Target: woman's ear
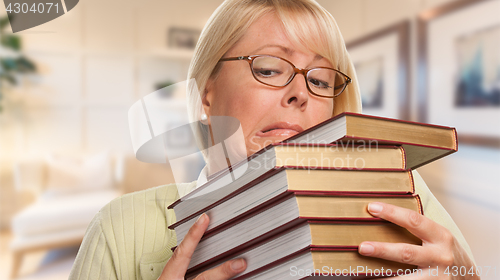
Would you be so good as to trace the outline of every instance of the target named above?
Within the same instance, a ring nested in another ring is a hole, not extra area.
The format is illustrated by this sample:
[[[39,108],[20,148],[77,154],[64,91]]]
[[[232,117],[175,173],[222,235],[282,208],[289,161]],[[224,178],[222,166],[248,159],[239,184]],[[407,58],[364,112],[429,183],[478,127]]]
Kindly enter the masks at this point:
[[[213,79],[209,78],[207,82],[203,94],[202,92],[201,101],[203,110],[207,117],[207,120],[203,120],[203,123],[210,125],[211,107],[214,94],[214,90]]]

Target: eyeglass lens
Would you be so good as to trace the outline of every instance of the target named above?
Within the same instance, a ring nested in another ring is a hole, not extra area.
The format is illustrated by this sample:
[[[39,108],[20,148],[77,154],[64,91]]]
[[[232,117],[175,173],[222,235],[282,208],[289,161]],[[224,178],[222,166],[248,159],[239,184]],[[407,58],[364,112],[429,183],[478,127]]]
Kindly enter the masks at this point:
[[[252,65],[252,70],[255,78],[265,84],[276,86],[283,86],[287,84],[294,74],[294,69],[292,65],[286,61],[275,57],[262,56],[254,59]],[[335,70],[322,68],[314,68],[308,72],[307,77],[308,86],[312,92],[318,95],[329,97],[336,96],[344,90],[347,84],[347,79]]]

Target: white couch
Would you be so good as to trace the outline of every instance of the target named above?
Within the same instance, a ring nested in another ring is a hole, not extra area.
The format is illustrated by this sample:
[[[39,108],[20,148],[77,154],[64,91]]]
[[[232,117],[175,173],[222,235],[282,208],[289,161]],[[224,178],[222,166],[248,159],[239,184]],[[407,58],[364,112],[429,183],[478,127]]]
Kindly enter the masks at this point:
[[[10,277],[15,278],[21,265],[24,254],[38,250],[53,249],[68,246],[76,246],[80,244],[90,222],[97,212],[107,203],[123,192],[117,187],[116,173],[123,165],[117,160],[113,165],[110,156],[106,153],[83,157],[64,157],[51,155],[39,160],[27,160],[16,163],[14,170],[15,185],[18,190],[35,192],[38,196],[37,200],[12,218],[11,227],[14,238],[10,245],[13,256],[13,263]]]

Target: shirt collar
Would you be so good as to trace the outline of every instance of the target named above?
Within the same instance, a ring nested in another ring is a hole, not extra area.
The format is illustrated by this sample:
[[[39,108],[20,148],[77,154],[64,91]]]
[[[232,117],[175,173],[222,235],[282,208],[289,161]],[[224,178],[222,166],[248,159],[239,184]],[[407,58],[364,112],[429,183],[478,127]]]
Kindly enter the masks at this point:
[[[208,165],[205,165],[205,166],[201,171],[198,177],[196,187],[195,189],[204,184],[208,181]]]

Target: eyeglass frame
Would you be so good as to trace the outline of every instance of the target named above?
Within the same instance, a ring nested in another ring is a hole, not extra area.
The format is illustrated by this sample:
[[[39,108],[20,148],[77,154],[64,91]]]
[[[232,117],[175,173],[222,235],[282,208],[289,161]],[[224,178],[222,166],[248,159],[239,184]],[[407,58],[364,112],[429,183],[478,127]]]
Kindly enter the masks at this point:
[[[350,77],[338,70],[333,68],[327,67],[323,67],[303,68],[305,69],[298,68],[291,62],[286,59],[279,57],[271,55],[251,55],[249,56],[245,56],[231,57],[221,58],[218,62],[229,61],[241,61],[246,60],[249,64],[250,69],[253,77],[257,81],[261,83],[272,87],[281,88],[286,86],[292,82],[296,75],[298,73],[303,75],[305,80],[307,89],[312,95],[324,98],[333,98],[337,97],[344,92],[347,87],[352,81]],[[256,77],[252,67],[253,61],[259,57],[271,57],[283,60],[289,64],[293,67],[294,72],[287,82],[283,85],[279,86],[268,84],[260,80]],[[309,81],[307,81],[307,75],[311,70],[315,70],[318,69],[327,69],[332,70],[338,73],[347,79],[344,88],[338,94],[331,96],[324,96],[313,92],[309,86]]]

